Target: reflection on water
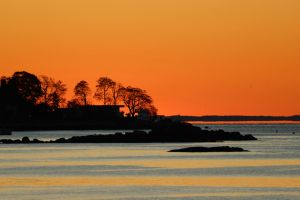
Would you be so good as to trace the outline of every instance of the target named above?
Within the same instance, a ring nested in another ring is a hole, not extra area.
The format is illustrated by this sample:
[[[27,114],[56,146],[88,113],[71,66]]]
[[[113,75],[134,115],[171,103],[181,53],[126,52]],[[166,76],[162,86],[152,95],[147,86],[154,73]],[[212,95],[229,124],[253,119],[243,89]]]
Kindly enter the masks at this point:
[[[86,199],[180,199],[235,199],[239,200],[266,199],[274,200],[289,199],[299,199],[300,193],[300,136],[290,132],[300,132],[300,125],[209,125],[210,128],[216,129],[221,128],[231,131],[240,131],[244,133],[254,133],[259,140],[253,141],[214,143],[195,143],[181,144],[177,143],[153,144],[56,144],[0,145],[0,199],[8,200],[57,199],[77,200]],[[198,145],[205,146],[227,145],[243,147],[251,152],[221,153],[167,153],[171,149]],[[48,132],[43,132],[41,138],[69,137],[70,132],[59,131],[52,135]],[[13,137],[21,137],[25,134],[32,137],[39,136],[37,132],[19,132]],[[91,134],[91,131],[80,131],[79,135]]]
[[[82,176],[78,175],[77,177],[43,177],[35,178],[37,177],[0,178],[0,184],[2,187],[21,186],[32,186],[36,187],[45,186],[78,186],[76,187],[85,186],[203,186],[216,187],[214,186],[223,187],[289,187],[300,188],[300,177],[240,177],[212,177],[214,176],[192,177],[188,176],[184,177],[162,176],[157,176],[145,177],[137,176],[123,177],[125,176],[118,177],[114,176],[106,177],[90,177]]]

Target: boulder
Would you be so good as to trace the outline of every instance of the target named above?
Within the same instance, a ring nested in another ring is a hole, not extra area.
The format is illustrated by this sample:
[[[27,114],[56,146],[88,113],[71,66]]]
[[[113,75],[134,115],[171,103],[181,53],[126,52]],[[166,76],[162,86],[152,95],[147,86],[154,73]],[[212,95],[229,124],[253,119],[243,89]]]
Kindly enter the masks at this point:
[[[174,149],[167,152],[247,152],[247,150],[242,149],[244,148],[236,147],[223,146],[220,146],[216,147],[190,147],[178,149]]]

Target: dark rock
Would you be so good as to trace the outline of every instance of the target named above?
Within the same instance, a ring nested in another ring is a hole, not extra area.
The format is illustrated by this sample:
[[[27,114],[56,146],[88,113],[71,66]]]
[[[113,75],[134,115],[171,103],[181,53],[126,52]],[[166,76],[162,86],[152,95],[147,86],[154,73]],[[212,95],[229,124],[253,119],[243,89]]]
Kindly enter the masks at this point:
[[[242,148],[236,147],[222,146],[218,146],[220,147],[191,147],[179,149],[176,149],[168,151],[169,152],[243,152],[247,151]]]
[[[43,141],[36,139],[34,139],[33,138],[32,143],[43,143]]]
[[[66,141],[66,139],[64,138],[60,138],[56,140],[55,141],[55,142],[60,143],[65,143]]]
[[[206,142],[223,141],[252,140],[256,140],[255,136],[249,135],[245,136],[240,134],[239,132],[226,132],[223,130],[204,130],[199,127],[193,126],[192,124],[181,122],[173,122],[170,120],[163,120],[158,122],[154,127],[149,133],[152,139],[159,142]]]
[[[24,143],[19,139],[15,140],[9,139],[2,139],[1,141],[0,139],[0,143],[5,144],[15,144]]]
[[[118,136],[122,136],[124,134],[121,132],[116,132],[115,135]]]
[[[30,143],[30,139],[26,136],[22,138],[22,143]]]

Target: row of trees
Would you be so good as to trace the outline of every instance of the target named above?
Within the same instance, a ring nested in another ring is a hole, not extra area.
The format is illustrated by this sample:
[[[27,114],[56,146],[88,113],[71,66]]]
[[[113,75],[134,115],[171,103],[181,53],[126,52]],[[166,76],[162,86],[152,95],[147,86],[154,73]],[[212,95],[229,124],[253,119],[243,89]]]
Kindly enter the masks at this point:
[[[60,107],[62,107],[66,101],[64,97],[67,90],[66,85],[61,82],[63,81],[55,81],[54,79],[43,76],[39,77],[39,79],[36,75],[23,71],[19,72],[15,72],[11,77],[1,77],[0,84],[0,118],[3,119],[13,120],[20,119],[29,119],[37,117],[37,113],[43,113],[53,111]]]
[[[128,110],[128,114],[132,117],[136,116],[139,113],[143,111],[148,113],[150,115],[156,115],[157,111],[153,104],[153,99],[148,95],[146,91],[139,88],[132,87],[128,86],[129,87],[125,87],[120,83],[118,83],[107,77],[100,77],[97,81],[96,87],[96,91],[93,97],[103,103],[103,105],[118,105],[123,104]],[[83,80],[76,84],[74,91],[74,98],[68,102],[68,107],[78,106],[79,105],[84,105],[84,106],[89,104],[89,98],[91,94],[91,89],[86,81]]]
[[[50,111],[53,111],[62,107],[67,107],[86,106],[91,104],[91,96],[102,103],[104,105],[123,105],[127,108],[129,116],[133,117],[142,111],[146,112],[150,115],[156,115],[157,110],[153,104],[153,99],[148,95],[146,91],[139,88],[131,87],[130,86],[126,87],[119,83],[118,83],[107,77],[101,77],[97,80],[96,87],[96,91],[93,95],[88,83],[83,80],[77,83],[74,89],[74,97],[69,101],[66,100],[65,95],[67,91],[66,85],[60,80],[57,81],[53,78],[46,76],[37,77],[36,75],[24,71],[20,72],[16,72],[10,77],[1,77],[0,98],[0,106],[15,105],[26,107],[36,106],[45,108]]]

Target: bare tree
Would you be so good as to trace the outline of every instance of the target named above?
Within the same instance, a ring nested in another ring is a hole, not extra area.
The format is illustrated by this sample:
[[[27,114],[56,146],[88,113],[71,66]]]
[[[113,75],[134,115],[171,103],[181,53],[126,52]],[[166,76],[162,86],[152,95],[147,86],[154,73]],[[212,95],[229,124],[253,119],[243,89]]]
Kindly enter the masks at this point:
[[[87,82],[83,80],[76,84],[76,85],[74,89],[74,93],[75,95],[78,99],[81,105],[85,105],[86,107],[87,103],[87,99],[91,92],[91,90]]]
[[[50,106],[52,109],[56,109],[60,107],[65,103],[66,99],[64,98],[64,94],[65,96],[67,90],[66,85],[62,83],[62,81],[58,80],[60,81],[54,82],[53,87],[53,92],[49,95],[50,99]]]
[[[53,93],[53,88],[54,82],[55,82],[53,78],[42,75],[42,76],[39,77],[39,78],[41,82],[41,86],[42,92],[43,94],[41,98],[41,102],[46,105],[49,105],[50,98],[50,94]]]
[[[45,76],[40,76],[39,78],[41,82],[42,95],[40,99],[40,102],[52,109],[56,109],[62,106],[62,104],[64,104],[66,100],[64,97],[64,94],[65,96],[67,90],[66,85],[61,82],[63,81],[55,81],[53,78]]]
[[[132,117],[136,116],[140,111],[149,107],[153,102],[152,98],[147,94],[145,90],[140,89],[140,88],[127,87],[122,89],[122,99],[125,106],[127,107],[129,111],[129,115]]]
[[[114,84],[115,86],[115,82],[111,79],[107,77],[100,77],[97,82],[96,88],[98,89],[96,91],[94,97],[95,98],[99,100],[104,102],[103,103],[105,106],[108,102],[109,103],[111,96],[109,93],[111,88],[112,88]]]
[[[118,83],[114,83],[111,88],[112,103],[113,105],[117,105],[120,99],[121,99],[122,93],[124,90],[124,86],[123,88],[122,84]]]

